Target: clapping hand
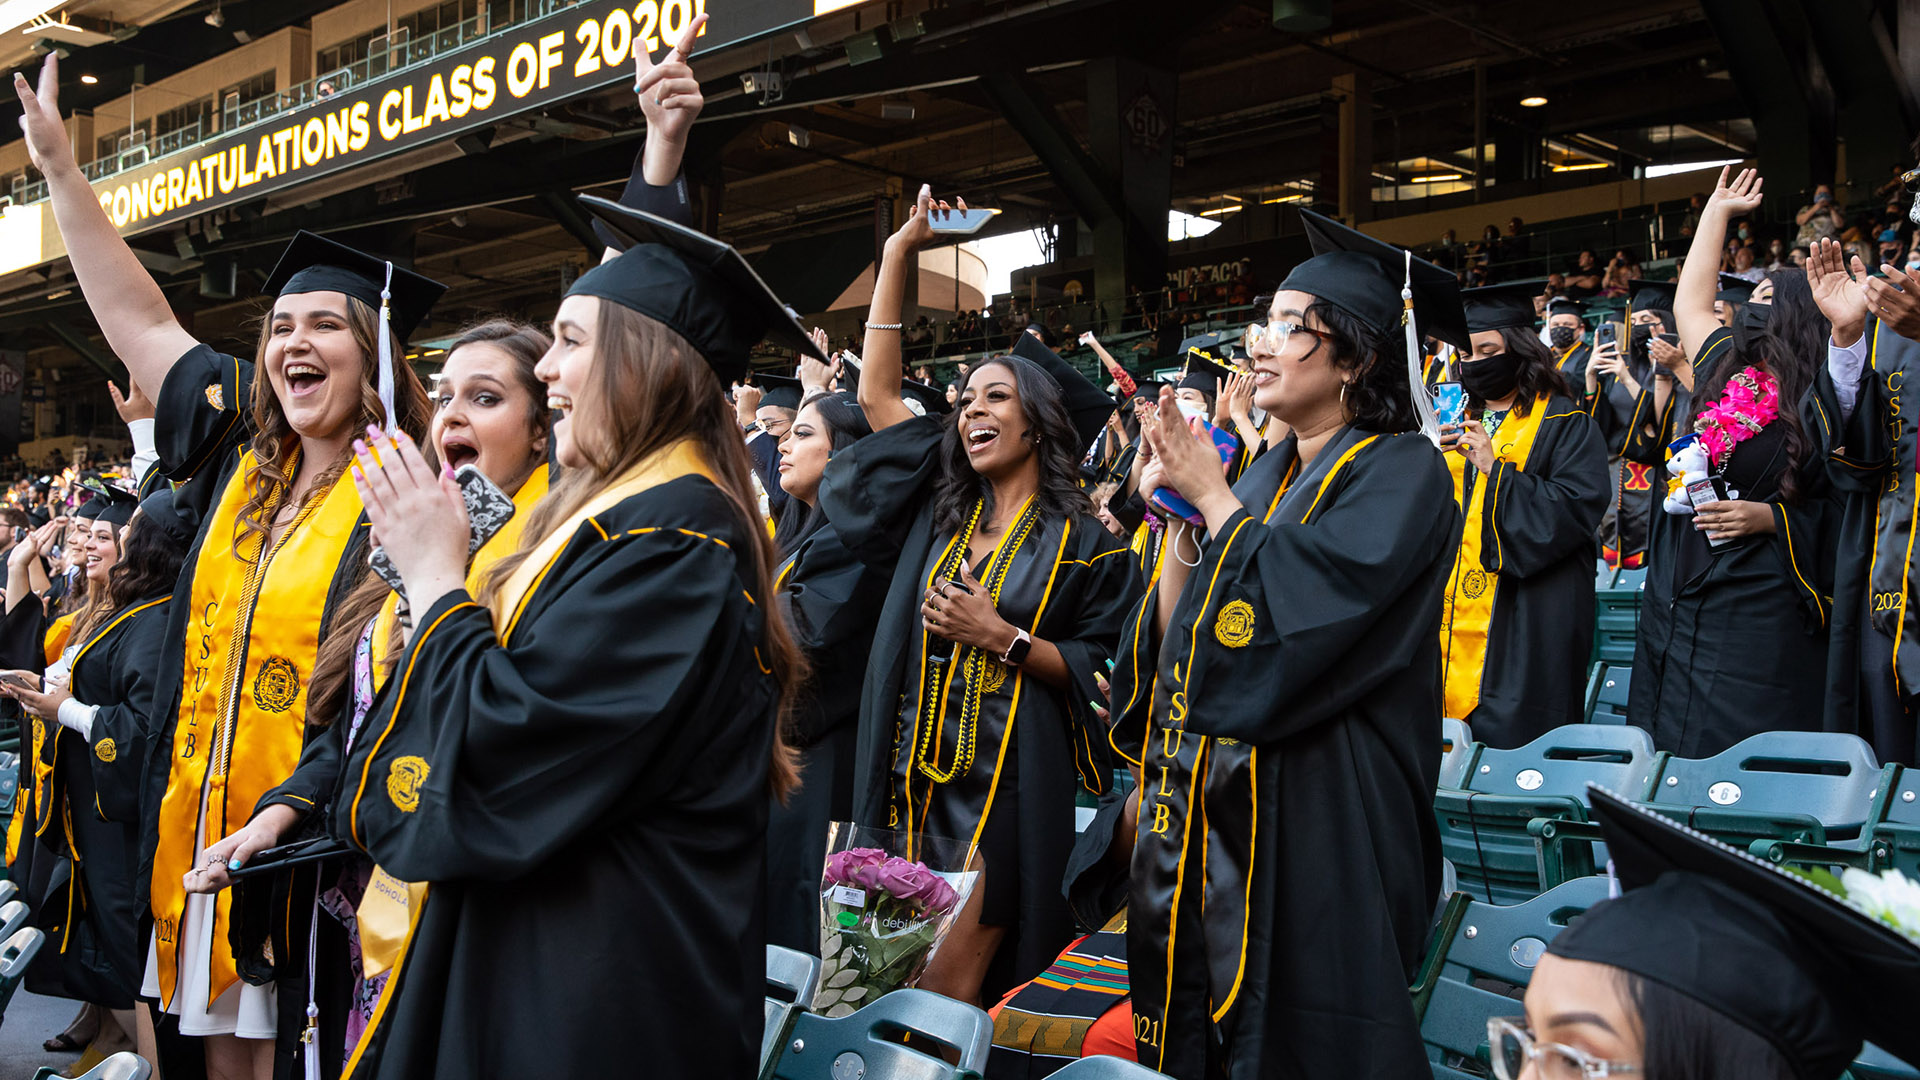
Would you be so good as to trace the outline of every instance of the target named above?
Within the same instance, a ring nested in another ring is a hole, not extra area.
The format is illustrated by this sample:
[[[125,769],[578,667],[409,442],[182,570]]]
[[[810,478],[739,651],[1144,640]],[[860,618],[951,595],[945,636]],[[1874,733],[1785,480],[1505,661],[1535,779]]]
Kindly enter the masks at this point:
[[[403,580],[411,605],[422,614],[446,593],[463,588],[469,546],[470,526],[461,491],[450,465],[436,472],[405,432],[386,433],[369,426],[366,440],[355,440],[352,475],[377,539]]]
[[[1811,247],[1805,263],[1805,272],[1810,290],[1817,305],[1831,324],[1833,342],[1851,345],[1864,329],[1868,302],[1867,293],[1857,279],[1867,278],[1865,267],[1857,257],[1853,260],[1850,274],[1843,247],[1833,238],[1821,238]]]
[[[1205,517],[1210,528],[1219,526],[1240,506],[1225,478],[1220,458],[1210,439],[1194,433],[1178,407],[1174,389],[1163,385],[1157,414],[1150,420],[1142,418],[1142,432],[1152,452],[1151,462],[1143,471],[1142,486],[1150,495],[1154,487],[1165,486],[1177,491]],[[1157,482],[1148,487],[1149,476]]]

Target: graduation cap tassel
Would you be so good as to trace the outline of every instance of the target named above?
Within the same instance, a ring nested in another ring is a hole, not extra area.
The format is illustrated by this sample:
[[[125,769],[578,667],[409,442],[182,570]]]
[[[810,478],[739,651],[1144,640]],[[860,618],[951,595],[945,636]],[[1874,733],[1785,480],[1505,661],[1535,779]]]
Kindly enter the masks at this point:
[[[1402,323],[1405,331],[1407,372],[1411,400],[1418,419],[1421,432],[1437,447],[1441,439],[1438,422],[1431,398],[1425,386],[1420,348],[1420,338],[1414,314],[1414,304],[1412,288],[1411,251],[1404,253],[1405,273],[1401,295],[1403,306]]]
[[[397,429],[397,420],[394,402],[395,394],[395,383],[394,358],[392,354],[390,323],[390,299],[394,266],[389,260],[385,265],[385,278],[380,295],[380,305],[378,335],[378,367],[377,388],[384,415],[385,430],[391,432]]]

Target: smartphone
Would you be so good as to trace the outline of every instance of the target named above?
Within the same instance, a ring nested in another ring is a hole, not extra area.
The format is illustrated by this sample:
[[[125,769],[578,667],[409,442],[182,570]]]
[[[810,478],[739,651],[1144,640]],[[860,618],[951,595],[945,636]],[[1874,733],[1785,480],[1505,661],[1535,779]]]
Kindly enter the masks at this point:
[[[1686,489],[1690,501],[1697,510],[1721,500],[1710,476],[1687,483]],[[1732,539],[1716,540],[1709,538],[1708,543],[1715,549],[1734,542]]]
[[[1674,347],[1678,349],[1680,340],[1677,334],[1671,333],[1660,333],[1654,336]]]
[[[475,552],[497,533],[514,514],[516,509],[511,498],[474,465],[468,463],[456,471],[455,478],[461,489],[470,524],[469,555]],[[370,567],[392,588],[404,598],[405,592],[400,575],[392,565],[383,547],[375,547],[369,557]]]
[[[1618,323],[1610,322],[1603,322],[1595,329],[1594,340],[1594,346],[1595,352],[1608,345],[1618,346]]]
[[[29,673],[18,671],[11,671],[0,675],[0,681],[19,688],[38,693],[41,689],[40,680]]]
[[[1433,386],[1433,402],[1437,421],[1442,425],[1458,425],[1464,422],[1466,405],[1464,390],[1460,382],[1441,382]]]
[[[931,227],[934,232],[952,235],[966,235],[976,233],[1002,211],[998,209],[969,208],[964,210],[942,211],[936,207],[931,214]]]
[[[343,841],[327,836],[323,836],[278,846],[257,852],[239,870],[228,870],[228,876],[235,881],[287,871],[297,866],[341,858],[353,854],[353,849]]]

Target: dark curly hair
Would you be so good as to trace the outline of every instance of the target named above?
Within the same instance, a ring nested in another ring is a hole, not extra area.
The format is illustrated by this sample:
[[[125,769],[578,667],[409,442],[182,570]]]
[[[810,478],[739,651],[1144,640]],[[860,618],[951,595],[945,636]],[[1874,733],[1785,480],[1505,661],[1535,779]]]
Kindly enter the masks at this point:
[[[1559,371],[1554,357],[1532,330],[1520,327],[1507,327],[1499,329],[1505,352],[1514,355],[1519,362],[1516,374],[1516,395],[1512,411],[1519,416],[1526,416],[1535,401],[1543,401],[1555,394],[1572,399],[1572,391]],[[1476,408],[1484,408],[1485,403],[1468,394],[1469,404]]]
[[[1305,314],[1318,320],[1329,333],[1333,350],[1332,363],[1338,370],[1355,373],[1345,396],[1344,409],[1348,423],[1363,430],[1384,434],[1414,431],[1419,427],[1403,356],[1384,337],[1347,312],[1328,301],[1316,298],[1307,308]],[[1317,349],[1329,343],[1317,338],[1313,347]]]
[[[1079,439],[1066,408],[1063,392],[1043,369],[1022,357],[1000,354],[973,367],[957,389],[963,399],[970,382],[988,368],[997,365],[1010,369],[1015,377],[1016,395],[1029,429],[1020,436],[1034,443],[1040,475],[1034,502],[1045,520],[1092,513],[1092,501],[1079,482]],[[962,408],[946,425],[939,450],[940,470],[932,502],[935,528],[946,531],[962,528],[976,500],[984,500],[986,515],[994,510],[991,486],[973,468],[960,433]]]
[[[109,573],[108,593],[112,610],[122,610],[141,601],[170,593],[174,588],[189,546],[175,539],[158,523],[142,513],[132,522],[116,563]]]

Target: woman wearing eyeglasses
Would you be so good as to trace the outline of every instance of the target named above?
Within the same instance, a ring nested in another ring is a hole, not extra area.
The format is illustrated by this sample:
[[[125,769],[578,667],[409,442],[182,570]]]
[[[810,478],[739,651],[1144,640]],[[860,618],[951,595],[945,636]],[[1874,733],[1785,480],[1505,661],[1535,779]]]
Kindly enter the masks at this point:
[[[1205,516],[1205,530],[1172,521],[1158,585],[1128,621],[1114,678],[1112,746],[1142,772],[1131,865],[1128,955],[1139,1061],[1183,1080],[1252,1080],[1269,1076],[1403,1078],[1429,1071],[1406,987],[1422,952],[1442,868],[1431,804],[1440,759],[1440,606],[1460,524],[1443,455],[1422,431],[1417,354],[1410,364],[1402,329],[1405,253],[1316,215],[1303,214],[1318,256],[1296,267],[1274,299],[1252,350],[1256,404],[1291,428],[1290,438],[1257,460],[1230,489],[1213,445],[1191,435],[1166,389],[1155,421],[1145,425],[1151,460],[1143,469],[1142,489],[1173,488]],[[1417,260],[1410,264],[1418,327],[1467,345],[1451,273]]]

